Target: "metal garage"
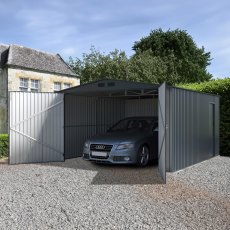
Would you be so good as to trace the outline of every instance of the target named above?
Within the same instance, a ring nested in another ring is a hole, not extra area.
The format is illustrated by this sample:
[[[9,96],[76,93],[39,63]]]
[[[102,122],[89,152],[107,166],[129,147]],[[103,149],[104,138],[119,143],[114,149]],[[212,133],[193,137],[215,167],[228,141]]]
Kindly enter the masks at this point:
[[[10,157],[10,164],[37,162],[62,161],[69,158],[78,157],[82,155],[82,147],[85,139],[96,134],[105,132],[109,127],[117,121],[128,116],[158,115],[159,131],[159,152],[158,156],[159,166],[159,170],[164,180],[166,180],[166,171],[175,171],[202,161],[211,157],[219,154],[219,98],[218,96],[167,86],[166,84],[158,85],[107,79],[71,88],[64,90],[59,93],[41,93],[9,92],[9,111]]]

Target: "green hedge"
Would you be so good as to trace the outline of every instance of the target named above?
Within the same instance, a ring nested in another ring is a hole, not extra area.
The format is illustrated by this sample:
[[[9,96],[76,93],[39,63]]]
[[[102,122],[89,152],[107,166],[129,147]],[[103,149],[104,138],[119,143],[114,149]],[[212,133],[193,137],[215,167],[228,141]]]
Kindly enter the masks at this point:
[[[191,84],[182,85],[178,85],[178,87],[190,89],[204,92],[209,93],[220,95],[220,155],[229,156],[230,156],[230,78],[226,78],[224,79],[212,80],[207,82]]]
[[[8,135],[6,134],[0,134],[0,158],[5,157],[9,156],[8,155]]]

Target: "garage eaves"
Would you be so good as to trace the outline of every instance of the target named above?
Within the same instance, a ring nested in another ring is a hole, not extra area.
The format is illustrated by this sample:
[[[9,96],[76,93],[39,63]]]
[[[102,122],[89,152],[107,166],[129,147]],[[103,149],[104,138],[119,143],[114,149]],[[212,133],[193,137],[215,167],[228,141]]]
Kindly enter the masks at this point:
[[[71,94],[85,96],[94,96],[115,97],[121,97],[144,96],[157,95],[158,93],[159,84],[155,84],[141,83],[122,80],[105,79],[93,82],[70,88],[60,91],[62,93],[67,94]]]

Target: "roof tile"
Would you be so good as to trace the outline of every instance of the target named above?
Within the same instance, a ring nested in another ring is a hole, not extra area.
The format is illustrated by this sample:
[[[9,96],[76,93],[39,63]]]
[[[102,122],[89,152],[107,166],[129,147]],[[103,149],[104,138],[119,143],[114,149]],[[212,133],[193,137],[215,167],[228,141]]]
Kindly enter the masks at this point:
[[[59,74],[62,74],[76,77],[76,75],[71,69],[64,61],[59,54],[53,54],[44,52],[29,48],[21,46],[15,45],[11,45],[10,44],[9,49],[8,59],[6,64],[19,67],[42,71]],[[2,50],[4,51],[4,49],[3,44],[1,49],[1,45],[0,47],[0,54],[2,54]]]
[[[6,64],[7,60],[9,45],[1,44],[0,45],[0,68],[4,66]]]

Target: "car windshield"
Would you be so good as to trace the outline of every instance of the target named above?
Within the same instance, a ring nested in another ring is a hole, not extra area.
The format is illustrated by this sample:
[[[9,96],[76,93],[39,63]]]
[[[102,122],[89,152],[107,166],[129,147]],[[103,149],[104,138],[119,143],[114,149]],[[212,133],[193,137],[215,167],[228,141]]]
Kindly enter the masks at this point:
[[[157,127],[157,121],[153,119],[149,118],[150,119],[137,119],[133,118],[135,119],[127,119],[121,120],[109,129],[109,132],[122,131],[126,131],[139,129],[142,130],[149,131]]]

